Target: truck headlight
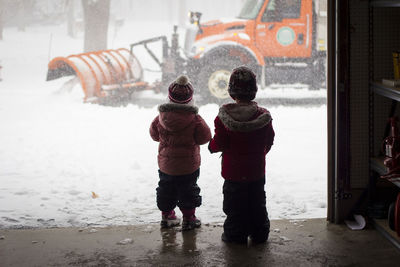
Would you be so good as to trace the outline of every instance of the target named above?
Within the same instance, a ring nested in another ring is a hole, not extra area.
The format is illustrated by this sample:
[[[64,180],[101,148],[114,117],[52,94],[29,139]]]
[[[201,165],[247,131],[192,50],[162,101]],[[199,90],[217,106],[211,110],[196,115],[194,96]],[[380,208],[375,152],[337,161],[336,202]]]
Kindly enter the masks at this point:
[[[202,53],[205,49],[205,47],[203,46],[193,46],[191,50],[191,54],[192,52],[194,55]]]

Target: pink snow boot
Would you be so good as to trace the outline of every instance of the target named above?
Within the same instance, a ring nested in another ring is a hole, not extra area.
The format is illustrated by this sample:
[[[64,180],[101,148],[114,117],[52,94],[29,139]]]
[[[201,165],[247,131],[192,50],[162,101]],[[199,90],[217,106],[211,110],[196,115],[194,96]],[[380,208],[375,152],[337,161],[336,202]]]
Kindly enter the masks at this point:
[[[183,214],[182,227],[182,231],[192,230],[193,229],[198,228],[201,226],[201,222],[195,215],[195,209],[185,210],[187,209],[181,209],[181,210]]]
[[[175,215],[175,211],[173,209],[172,211],[166,212],[162,212],[162,219],[160,224],[161,226],[161,228],[168,228],[176,226],[180,224],[180,219]]]

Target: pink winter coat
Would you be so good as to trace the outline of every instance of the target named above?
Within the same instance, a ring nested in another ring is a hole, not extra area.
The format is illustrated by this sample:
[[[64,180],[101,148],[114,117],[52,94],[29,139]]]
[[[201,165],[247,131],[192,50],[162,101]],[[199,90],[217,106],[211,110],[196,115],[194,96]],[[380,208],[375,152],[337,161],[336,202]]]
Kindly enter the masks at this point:
[[[200,167],[201,160],[200,155],[200,145],[207,143],[211,138],[211,133],[210,129],[203,119],[198,113],[198,108],[192,105],[182,104],[169,103],[160,105],[158,109],[160,113],[153,121],[150,127],[150,134],[153,140],[159,142],[158,157],[158,164],[161,171],[169,175],[184,175],[192,173]]]

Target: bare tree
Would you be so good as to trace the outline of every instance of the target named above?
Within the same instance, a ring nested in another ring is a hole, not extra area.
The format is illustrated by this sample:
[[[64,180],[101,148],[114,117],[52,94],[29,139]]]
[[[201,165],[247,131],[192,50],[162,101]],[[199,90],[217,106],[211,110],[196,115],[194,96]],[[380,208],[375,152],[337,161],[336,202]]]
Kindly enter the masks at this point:
[[[65,4],[67,12],[67,30],[68,36],[73,37],[75,37],[74,26],[74,6],[74,2],[71,0],[66,0]]]
[[[101,50],[107,49],[107,40],[108,30],[110,11],[110,0],[82,0],[84,17],[84,52],[92,51]]]

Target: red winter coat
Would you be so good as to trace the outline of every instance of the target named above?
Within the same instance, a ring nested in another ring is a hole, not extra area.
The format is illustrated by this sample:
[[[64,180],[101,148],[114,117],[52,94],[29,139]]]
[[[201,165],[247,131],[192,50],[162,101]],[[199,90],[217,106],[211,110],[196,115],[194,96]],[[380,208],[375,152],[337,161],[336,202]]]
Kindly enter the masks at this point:
[[[198,108],[194,106],[183,104],[168,103],[159,106],[159,110],[160,114],[153,121],[150,128],[150,135],[154,141],[160,142],[158,152],[158,161],[159,169],[163,172],[170,175],[184,175],[192,173],[200,167],[201,160],[200,155],[200,145],[207,143],[211,138],[211,133],[210,129],[203,119],[198,113]]]
[[[273,144],[275,134],[272,125],[272,119],[268,110],[258,106],[256,102],[252,102],[249,104],[239,104],[233,103],[222,106],[215,120],[215,134],[209,145],[210,152],[222,152],[222,169],[221,173],[223,178],[234,181],[252,181],[260,179],[265,176],[265,157]]]

